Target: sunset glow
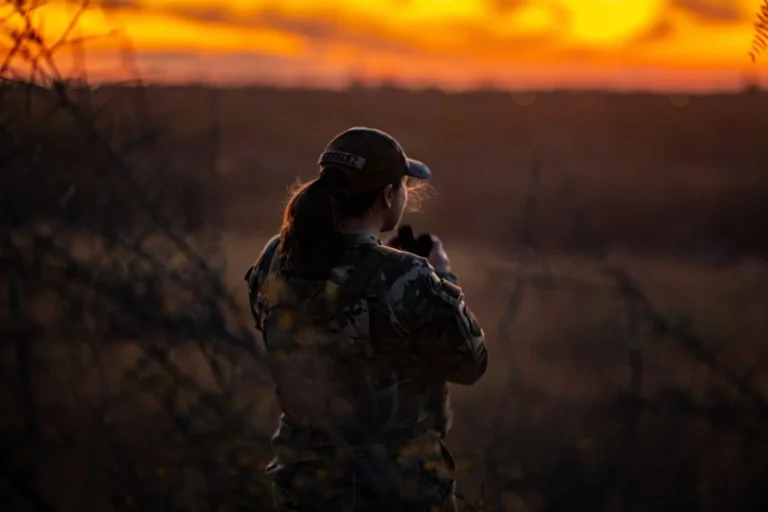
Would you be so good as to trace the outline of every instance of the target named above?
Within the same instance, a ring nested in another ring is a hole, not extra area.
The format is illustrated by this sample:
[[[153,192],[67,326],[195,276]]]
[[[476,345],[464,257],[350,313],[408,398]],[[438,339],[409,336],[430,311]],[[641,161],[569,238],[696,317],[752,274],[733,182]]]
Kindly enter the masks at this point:
[[[153,80],[172,81],[248,82],[342,86],[352,81],[375,83],[385,80],[407,85],[458,88],[490,84],[508,87],[578,87],[696,89],[739,88],[745,77],[766,79],[766,61],[753,64],[748,57],[759,0],[247,0],[104,0],[84,14],[78,29],[80,35],[104,35],[87,43],[87,64],[95,75],[107,77],[119,73],[118,52],[129,40],[144,73]],[[76,8],[76,1],[53,0],[38,11],[51,38],[63,31]]]

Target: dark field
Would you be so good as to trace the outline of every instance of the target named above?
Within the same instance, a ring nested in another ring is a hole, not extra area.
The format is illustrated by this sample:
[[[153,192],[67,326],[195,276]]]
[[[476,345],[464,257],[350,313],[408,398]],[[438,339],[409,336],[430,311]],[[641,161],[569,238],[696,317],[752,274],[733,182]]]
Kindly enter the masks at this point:
[[[768,216],[768,94],[678,97],[566,92],[536,94],[408,92],[388,89],[335,92],[246,89],[218,92],[221,151],[217,161],[224,230],[220,246],[227,262],[226,283],[243,311],[233,322],[249,327],[244,272],[279,225],[286,189],[296,177],[312,178],[317,157],[332,135],[352,125],[376,126],[396,136],[410,156],[424,160],[433,168],[436,194],[406,219],[420,231],[433,231],[442,238],[469,303],[486,331],[491,363],[487,376],[474,388],[453,387],[454,427],[447,441],[459,461],[460,489],[475,508],[512,511],[561,510],[664,511],[766,510],[768,498],[763,484],[768,477],[768,376],[768,282],[766,220]],[[152,446],[149,433],[162,408],[150,400],[124,403],[114,428],[125,450],[138,454],[153,486],[175,489],[177,510],[205,510],[205,504],[194,500],[197,474],[175,473],[164,462],[177,445]],[[249,408],[247,433],[231,437],[255,453],[237,469],[255,475],[269,457],[266,442],[278,416],[270,388],[257,366],[245,362],[235,375],[237,405]],[[80,498],[102,481],[100,455],[90,456],[48,431],[63,473],[69,460],[85,468],[62,477],[53,469],[39,478],[59,510],[84,510],[85,503],[101,503],[97,497]],[[208,91],[191,88],[150,88],[148,99],[153,112],[176,141],[186,140],[209,123]],[[119,374],[139,357],[129,343],[103,350],[109,385],[66,363],[71,356],[52,349],[40,355],[49,369],[37,373],[39,390],[78,376],[78,396],[97,386],[120,388]],[[267,500],[264,478],[253,476],[247,503],[227,501],[221,510],[259,510]],[[211,380],[211,370],[188,349],[174,349],[177,363],[202,383]],[[165,156],[180,173],[195,157],[182,142]],[[95,103],[112,100],[125,92],[105,89],[94,92]],[[51,391],[46,402],[63,410],[68,402]],[[36,304],[39,319],[56,306]],[[86,413],[65,413],[73,426]],[[141,509],[113,500],[115,510]]]
[[[273,230],[278,222],[285,188],[296,176],[313,177],[318,154],[332,135],[352,125],[377,126],[399,138],[407,153],[432,165],[439,195],[427,205],[417,222],[449,239],[506,249],[513,245],[522,224],[522,208],[530,188],[528,170],[536,158],[543,167],[535,229],[537,247],[568,253],[581,248],[580,230],[586,229],[607,248],[646,253],[692,255],[719,253],[730,256],[765,253],[768,249],[761,224],[768,215],[768,155],[764,143],[768,120],[762,113],[768,106],[768,94],[680,98],[663,96],[567,92],[532,94],[480,93],[449,95],[436,92],[410,92],[384,89],[334,92],[259,90],[224,91],[220,96],[222,132],[222,170],[227,171],[228,226],[239,231]],[[194,89],[156,92],[158,104],[168,109],[171,126],[205,121],[204,96]]]

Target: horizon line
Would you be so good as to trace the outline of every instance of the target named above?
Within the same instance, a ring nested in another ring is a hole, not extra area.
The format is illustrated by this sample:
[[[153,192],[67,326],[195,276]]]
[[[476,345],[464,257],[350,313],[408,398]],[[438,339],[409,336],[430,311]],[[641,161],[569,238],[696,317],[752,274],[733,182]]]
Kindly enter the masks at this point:
[[[565,93],[625,95],[678,96],[734,96],[768,92],[762,83],[745,81],[740,87],[702,88],[676,88],[629,86],[622,87],[579,85],[562,85],[518,87],[491,84],[460,87],[449,87],[437,84],[431,85],[410,85],[384,80],[379,82],[367,83],[361,81],[334,85],[317,83],[313,84],[300,82],[284,83],[265,81],[250,81],[220,82],[201,80],[169,81],[147,79],[140,77],[122,80],[93,80],[74,77],[63,80],[69,84],[85,83],[91,88],[125,87],[140,84],[145,87],[174,89],[183,88],[194,88],[218,90],[272,90],[312,92],[344,93],[360,91],[378,92],[383,91],[411,93],[433,93],[452,95],[491,94],[550,94]]]

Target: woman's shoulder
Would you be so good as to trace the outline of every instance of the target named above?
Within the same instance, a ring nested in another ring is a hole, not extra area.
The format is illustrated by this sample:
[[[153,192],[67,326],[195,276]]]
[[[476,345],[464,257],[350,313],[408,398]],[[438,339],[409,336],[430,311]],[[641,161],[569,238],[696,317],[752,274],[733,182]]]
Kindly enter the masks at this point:
[[[375,248],[385,257],[386,267],[393,271],[407,272],[416,269],[420,270],[425,268],[429,269],[430,266],[426,258],[415,254],[385,245],[379,245]]]
[[[390,293],[396,295],[411,287],[420,287],[424,285],[430,286],[437,278],[434,270],[426,258],[386,246],[379,246],[378,249],[385,257],[380,269],[379,278],[383,282]]]
[[[272,260],[275,256],[280,244],[280,237],[279,234],[270,238],[263,248],[256,261],[248,270],[245,276],[245,280],[251,284],[254,280],[264,276],[268,271]]]
[[[277,249],[279,248],[280,244],[280,234],[275,234],[277,235],[272,236],[265,245],[262,251],[260,258],[267,256],[272,257]]]

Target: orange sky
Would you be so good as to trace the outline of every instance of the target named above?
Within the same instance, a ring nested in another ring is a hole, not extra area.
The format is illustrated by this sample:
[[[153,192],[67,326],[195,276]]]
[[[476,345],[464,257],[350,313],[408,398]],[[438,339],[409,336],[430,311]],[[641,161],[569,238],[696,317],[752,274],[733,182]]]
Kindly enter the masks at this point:
[[[79,24],[79,34],[98,35],[119,28],[126,37],[107,36],[88,42],[86,49],[91,77],[114,77],[120,68],[117,50],[129,39],[146,77],[166,81],[265,82],[288,84],[344,85],[354,79],[370,82],[389,80],[406,85],[435,85],[453,89],[488,84],[515,87],[579,87],[691,89],[713,89],[739,87],[746,75],[768,79],[768,59],[752,64],[748,56],[753,34],[752,25],[761,0],[101,0],[100,6],[89,10]],[[51,38],[62,32],[74,10],[74,0],[52,0],[38,11]]]

